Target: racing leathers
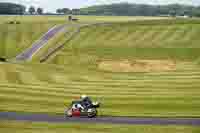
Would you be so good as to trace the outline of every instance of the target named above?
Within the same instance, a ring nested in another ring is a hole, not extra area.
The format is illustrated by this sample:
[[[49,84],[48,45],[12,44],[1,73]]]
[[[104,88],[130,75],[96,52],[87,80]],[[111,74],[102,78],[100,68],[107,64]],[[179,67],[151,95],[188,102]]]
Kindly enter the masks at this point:
[[[92,100],[88,97],[86,97],[81,100],[81,105],[85,108],[92,108],[90,107],[94,104],[92,104]]]

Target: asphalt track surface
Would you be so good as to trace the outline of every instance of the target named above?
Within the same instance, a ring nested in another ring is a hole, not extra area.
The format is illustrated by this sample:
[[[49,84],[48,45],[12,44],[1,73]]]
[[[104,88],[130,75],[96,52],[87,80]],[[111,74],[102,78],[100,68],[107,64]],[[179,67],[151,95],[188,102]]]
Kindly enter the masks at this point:
[[[34,54],[38,51],[44,46],[45,46],[45,43],[46,45],[48,41],[52,38],[59,32],[65,29],[66,25],[58,25],[60,26],[55,26],[52,28],[46,33],[38,40],[29,48],[18,55],[17,54],[16,60],[19,61],[23,61],[31,59]]]
[[[59,123],[71,123],[75,122],[82,123],[94,123],[113,124],[120,124],[139,125],[183,125],[200,126],[200,118],[151,118],[125,117],[113,117],[105,116],[94,118],[65,118],[61,115],[56,115],[38,114],[30,114],[24,113],[6,112],[0,112],[0,120],[12,120],[21,121],[40,122]]]

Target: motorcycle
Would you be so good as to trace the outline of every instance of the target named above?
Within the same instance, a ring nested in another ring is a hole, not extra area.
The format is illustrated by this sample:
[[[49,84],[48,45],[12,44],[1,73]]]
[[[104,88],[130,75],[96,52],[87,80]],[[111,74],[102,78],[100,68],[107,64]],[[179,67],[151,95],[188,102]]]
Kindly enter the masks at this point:
[[[74,109],[71,107],[75,106],[80,103],[79,101],[76,101],[72,102],[72,103],[69,108],[67,108],[64,112],[64,116],[65,118],[72,117],[85,117],[92,118],[96,117],[98,113],[97,108],[101,107],[100,106],[100,103],[96,102],[93,102],[92,105],[88,105],[90,106],[83,108],[85,109],[80,109],[78,108]]]

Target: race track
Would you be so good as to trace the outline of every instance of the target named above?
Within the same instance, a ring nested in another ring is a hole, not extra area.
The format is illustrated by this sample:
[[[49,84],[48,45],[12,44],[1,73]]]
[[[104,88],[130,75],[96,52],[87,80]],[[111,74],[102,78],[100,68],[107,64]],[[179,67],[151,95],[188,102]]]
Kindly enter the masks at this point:
[[[55,26],[52,28],[46,33],[38,40],[29,48],[18,55],[17,54],[16,60],[19,61],[23,61],[31,59],[34,54],[38,51],[44,46],[45,46],[45,43],[46,45],[48,41],[52,38],[59,32],[60,32],[65,29],[66,25],[58,25],[60,26]]]
[[[98,123],[121,124],[140,125],[185,125],[200,126],[200,118],[151,118],[125,117],[113,117],[105,116],[94,118],[66,118],[66,119],[61,115],[56,115],[38,114],[33,114],[9,112],[0,112],[0,120],[13,120],[22,121],[41,122],[62,123],[78,122],[81,123]]]

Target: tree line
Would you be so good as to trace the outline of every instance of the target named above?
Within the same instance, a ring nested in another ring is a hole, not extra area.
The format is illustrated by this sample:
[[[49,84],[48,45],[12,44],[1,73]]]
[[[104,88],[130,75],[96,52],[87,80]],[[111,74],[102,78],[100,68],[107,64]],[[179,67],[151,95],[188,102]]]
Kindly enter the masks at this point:
[[[56,13],[59,14],[67,14],[78,15],[82,14],[80,12],[80,9],[74,9],[64,8],[60,8],[56,10]]]
[[[71,10],[67,8],[59,9],[57,11],[58,14],[65,14],[84,15],[102,15],[121,16],[162,16],[166,15],[175,16],[182,16],[186,15],[189,16],[193,16],[200,17],[200,6],[194,6],[177,4],[163,5],[156,5],[140,4],[120,3],[116,4],[104,5],[95,6],[91,6],[86,8],[77,9],[73,9]]]
[[[28,8],[28,13],[32,15],[37,14],[42,15],[43,13],[43,8],[38,7],[38,8],[33,7],[35,6],[30,6],[29,10]]]
[[[11,15],[18,14],[18,15],[22,14],[20,15],[27,14],[31,14],[31,15],[35,14],[39,14],[39,15],[43,14],[43,8],[37,7],[39,8],[33,7],[35,6],[30,6],[27,12],[26,11],[26,7],[23,5],[11,3],[0,3],[0,14],[4,14]]]
[[[0,14],[24,14],[26,9],[26,7],[22,5],[10,3],[0,3]]]
[[[102,5],[96,6],[92,6],[85,8],[76,9],[62,8],[56,10],[57,15],[58,14],[62,14],[83,15],[102,15],[121,16],[164,16],[168,15],[173,16],[191,16],[200,17],[200,6],[180,5],[180,4],[160,5],[137,4],[123,3],[117,3],[119,4]],[[0,14],[32,14],[30,15],[39,14],[44,14],[44,12],[43,8],[37,8],[33,6],[29,7],[26,12],[26,7],[23,5],[11,3],[2,3],[1,1],[0,6]]]

